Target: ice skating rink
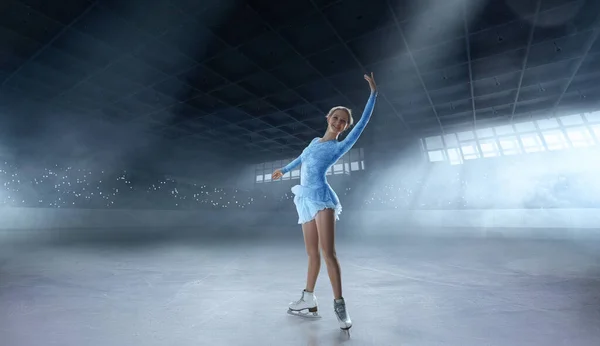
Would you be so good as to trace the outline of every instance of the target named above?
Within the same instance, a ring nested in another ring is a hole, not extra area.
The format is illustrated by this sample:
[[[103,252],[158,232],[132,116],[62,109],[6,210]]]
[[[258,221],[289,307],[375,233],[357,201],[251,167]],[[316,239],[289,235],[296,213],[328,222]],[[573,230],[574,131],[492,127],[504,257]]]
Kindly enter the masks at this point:
[[[354,325],[349,336],[339,330],[332,308],[332,295],[324,263],[316,290],[323,319],[306,320],[286,314],[288,301],[299,297],[305,281],[306,259],[300,234],[284,238],[239,239],[141,238],[121,230],[114,239],[105,231],[97,231],[98,235],[74,236],[77,230],[50,236],[31,235],[0,242],[0,332],[3,346],[56,345],[67,346],[194,345],[378,345],[404,345],[517,346],[542,345],[597,346],[600,335],[600,248],[593,242],[483,239],[394,238],[365,240],[339,239],[338,250],[343,272],[344,293]]]

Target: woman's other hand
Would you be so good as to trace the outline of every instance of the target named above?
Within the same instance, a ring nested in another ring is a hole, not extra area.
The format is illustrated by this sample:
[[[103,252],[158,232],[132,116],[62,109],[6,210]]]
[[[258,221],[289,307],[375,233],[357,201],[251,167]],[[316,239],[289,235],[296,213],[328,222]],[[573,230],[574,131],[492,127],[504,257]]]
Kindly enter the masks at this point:
[[[280,179],[283,175],[283,174],[280,169],[275,170],[272,174],[272,180],[276,180]]]
[[[370,76],[366,74],[364,75],[364,79],[368,82],[372,93],[377,91],[377,87],[375,82],[373,73],[372,71]]]

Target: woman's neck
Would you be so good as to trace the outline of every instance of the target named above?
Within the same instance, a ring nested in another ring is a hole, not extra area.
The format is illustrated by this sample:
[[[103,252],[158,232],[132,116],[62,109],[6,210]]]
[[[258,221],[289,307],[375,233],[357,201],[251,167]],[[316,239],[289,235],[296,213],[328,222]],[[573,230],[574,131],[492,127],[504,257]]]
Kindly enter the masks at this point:
[[[339,135],[328,131],[322,136],[321,141],[323,142],[332,140],[337,139],[338,136]]]

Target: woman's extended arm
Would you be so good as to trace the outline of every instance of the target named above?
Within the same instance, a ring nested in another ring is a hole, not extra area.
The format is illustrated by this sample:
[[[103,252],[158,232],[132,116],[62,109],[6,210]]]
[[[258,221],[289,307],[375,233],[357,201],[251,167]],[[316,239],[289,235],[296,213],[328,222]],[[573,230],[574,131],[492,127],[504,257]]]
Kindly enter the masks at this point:
[[[298,156],[298,157],[287,165],[285,167],[281,168],[281,172],[284,174],[288,173],[299,165],[300,165],[302,161],[301,156]]]
[[[360,119],[352,129],[345,139],[340,142],[342,152],[348,152],[357,141],[364,130],[372,114],[377,96],[377,90],[372,90],[362,115]]]
[[[362,115],[358,122],[350,132],[346,138],[340,143],[340,147],[341,153],[345,153],[351,149],[353,145],[357,142],[360,136],[364,130],[372,114],[374,108],[377,95],[377,88],[374,77],[372,72],[369,77],[366,73],[363,78],[368,82],[370,87],[371,93]]]
[[[280,169],[276,169],[272,174],[271,180],[277,180],[279,179],[285,174],[292,170],[300,164],[302,160],[300,155],[297,158],[284,167]]]

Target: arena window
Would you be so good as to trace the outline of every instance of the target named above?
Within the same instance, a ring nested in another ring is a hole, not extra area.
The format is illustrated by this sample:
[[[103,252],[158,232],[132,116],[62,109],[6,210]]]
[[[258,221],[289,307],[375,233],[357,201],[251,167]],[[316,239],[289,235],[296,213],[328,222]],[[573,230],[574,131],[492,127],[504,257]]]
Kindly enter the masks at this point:
[[[474,131],[466,131],[424,138],[422,141],[424,149],[430,162],[440,162],[447,161],[452,165],[462,164],[466,160],[542,152],[595,146],[600,143],[600,112],[578,114],[518,123],[513,125],[507,125],[478,129]]]

